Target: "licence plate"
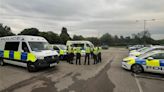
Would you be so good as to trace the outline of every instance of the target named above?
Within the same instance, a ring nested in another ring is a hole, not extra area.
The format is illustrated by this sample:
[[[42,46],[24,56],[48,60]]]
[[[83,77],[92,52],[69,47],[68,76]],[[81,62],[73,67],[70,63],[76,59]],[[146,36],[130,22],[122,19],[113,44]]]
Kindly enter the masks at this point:
[[[49,67],[52,67],[56,65],[57,65],[57,63],[53,63],[49,65],[51,66]]]

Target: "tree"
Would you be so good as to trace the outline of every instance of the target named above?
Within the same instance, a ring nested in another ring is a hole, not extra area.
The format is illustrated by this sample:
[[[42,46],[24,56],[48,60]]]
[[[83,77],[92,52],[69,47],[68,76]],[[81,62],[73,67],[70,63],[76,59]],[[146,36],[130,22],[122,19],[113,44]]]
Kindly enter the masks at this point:
[[[81,35],[77,36],[79,35],[74,35],[72,40],[85,40],[85,38]]]
[[[150,35],[149,31],[144,31],[140,32],[136,34],[132,34],[132,39],[134,44],[156,44],[156,43],[151,37],[151,33]]]
[[[67,44],[65,43],[69,40],[71,40],[71,38],[67,32],[67,28],[63,27],[60,35],[62,45],[63,44]]]
[[[18,34],[19,35],[27,35],[38,36],[39,34],[39,30],[36,28],[28,28],[26,29],[25,29]]]
[[[39,35],[40,36],[44,37],[50,44],[59,44],[60,42],[60,36],[59,38],[58,34],[54,33],[51,31],[47,32],[40,32]]]
[[[12,33],[11,28],[7,26],[3,26],[3,24],[0,24],[0,37],[9,36],[15,35],[16,34]]]
[[[91,42],[96,46],[99,46],[100,44],[100,40],[96,37],[89,37],[85,39]]]
[[[103,37],[100,37],[100,41],[102,45],[113,45],[113,41],[112,36],[108,33],[105,34],[101,36]]]

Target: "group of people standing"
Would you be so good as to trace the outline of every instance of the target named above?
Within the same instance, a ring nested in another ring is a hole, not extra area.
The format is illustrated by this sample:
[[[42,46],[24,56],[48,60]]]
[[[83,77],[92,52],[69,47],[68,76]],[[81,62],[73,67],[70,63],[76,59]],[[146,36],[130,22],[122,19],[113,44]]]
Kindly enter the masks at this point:
[[[84,65],[86,65],[86,62],[89,66],[90,64],[90,59],[93,58],[94,59],[94,63],[92,64],[96,64],[101,62],[101,47],[93,47],[95,48],[86,47],[85,50],[85,56]],[[80,47],[72,48],[74,47],[68,47],[67,50],[68,50],[67,57],[67,61],[68,63],[73,64],[74,57],[76,57],[76,66],[77,64],[81,65],[81,60],[82,52],[82,48]]]

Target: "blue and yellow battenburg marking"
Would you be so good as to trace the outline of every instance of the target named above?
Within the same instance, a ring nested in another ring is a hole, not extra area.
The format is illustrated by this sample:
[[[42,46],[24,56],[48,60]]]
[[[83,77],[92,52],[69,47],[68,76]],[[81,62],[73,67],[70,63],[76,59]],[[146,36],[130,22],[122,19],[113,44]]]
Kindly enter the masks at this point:
[[[134,64],[138,64],[148,66],[156,67],[160,67],[160,66],[164,67],[164,60],[155,59],[150,61],[151,60],[143,59],[139,59],[129,58],[130,62],[127,63],[131,65]]]
[[[25,52],[14,51],[4,50],[5,51],[0,50],[0,57],[2,58],[14,60],[27,61],[35,62],[37,60],[34,54]]]

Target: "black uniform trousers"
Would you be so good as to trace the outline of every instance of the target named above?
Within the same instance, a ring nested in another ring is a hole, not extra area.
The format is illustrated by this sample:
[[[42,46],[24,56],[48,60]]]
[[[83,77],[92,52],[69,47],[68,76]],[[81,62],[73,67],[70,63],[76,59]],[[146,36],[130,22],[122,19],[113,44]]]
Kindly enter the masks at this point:
[[[70,53],[70,63],[73,64],[74,57],[74,53]]]
[[[68,53],[67,56],[67,62],[70,63],[71,63],[71,53]]]
[[[97,54],[93,54],[94,64],[97,64],[98,60]]]
[[[85,61],[84,64],[86,64],[87,59],[88,61],[88,66],[90,63],[90,53],[86,53],[85,57]]]
[[[76,55],[76,64],[80,63],[78,64],[81,65],[81,55],[82,54],[78,53]]]
[[[99,52],[97,58],[98,56],[98,63],[100,63],[102,59],[101,56],[101,52]]]

